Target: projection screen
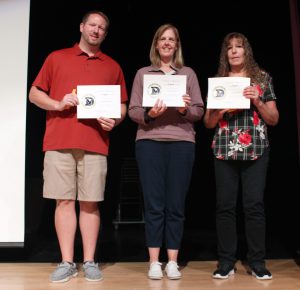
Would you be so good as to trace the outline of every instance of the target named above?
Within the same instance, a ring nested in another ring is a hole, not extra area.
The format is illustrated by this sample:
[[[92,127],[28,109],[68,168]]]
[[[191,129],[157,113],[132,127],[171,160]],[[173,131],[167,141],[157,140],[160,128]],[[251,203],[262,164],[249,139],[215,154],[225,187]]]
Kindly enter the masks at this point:
[[[0,0],[0,33],[1,37],[0,56],[0,121],[1,131],[0,154],[0,183],[1,187],[0,192],[0,247],[11,246],[20,247],[24,246],[25,206],[25,148],[26,114],[27,84],[27,73],[29,29],[30,0]]]

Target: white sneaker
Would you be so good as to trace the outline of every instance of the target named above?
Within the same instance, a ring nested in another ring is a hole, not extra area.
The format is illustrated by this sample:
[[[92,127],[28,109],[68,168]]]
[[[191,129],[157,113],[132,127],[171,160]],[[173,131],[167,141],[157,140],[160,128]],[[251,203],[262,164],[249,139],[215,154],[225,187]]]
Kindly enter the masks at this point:
[[[157,262],[153,262],[150,264],[150,268],[148,272],[148,277],[151,279],[155,280],[159,280],[163,278],[163,273],[161,267],[162,264],[160,262],[156,261]]]
[[[177,279],[181,279],[182,276],[179,270],[178,271],[179,267],[178,264],[174,261],[169,261],[166,266],[165,268],[165,272],[166,272],[168,278],[173,280]]]

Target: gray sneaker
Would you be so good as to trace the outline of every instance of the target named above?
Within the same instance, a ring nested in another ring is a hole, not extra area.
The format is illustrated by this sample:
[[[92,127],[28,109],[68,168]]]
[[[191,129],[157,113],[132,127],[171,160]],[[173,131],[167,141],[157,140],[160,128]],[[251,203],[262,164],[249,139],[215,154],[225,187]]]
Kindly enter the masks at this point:
[[[93,261],[88,261],[84,263],[83,264],[83,268],[85,279],[89,281],[99,281],[103,279],[103,275],[98,266],[98,263],[96,263]]]
[[[50,281],[55,283],[58,282],[64,282],[69,281],[72,277],[76,277],[78,274],[77,268],[75,263],[61,262],[50,276]]]

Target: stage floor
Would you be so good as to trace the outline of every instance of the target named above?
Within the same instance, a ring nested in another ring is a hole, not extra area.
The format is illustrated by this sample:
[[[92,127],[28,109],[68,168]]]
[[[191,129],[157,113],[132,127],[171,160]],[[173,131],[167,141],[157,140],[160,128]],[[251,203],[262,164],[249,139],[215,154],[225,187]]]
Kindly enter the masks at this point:
[[[105,263],[130,262],[148,262],[148,256],[147,249],[145,245],[144,229],[144,225],[131,224],[129,225],[125,224],[116,229],[112,226],[104,226],[100,231],[99,240],[95,257],[97,262]],[[45,231],[26,238],[24,248],[0,248],[0,262],[3,262],[58,263],[61,259],[58,243],[55,233]],[[185,229],[181,249],[179,253],[179,262],[196,261],[213,261],[217,260],[216,231],[206,230]],[[267,234],[266,259],[299,259],[297,240],[284,234],[272,235]],[[247,251],[245,238],[242,234],[239,238],[237,257],[240,260],[245,260]],[[76,239],[74,261],[82,263],[82,245],[79,233]],[[164,263],[167,259],[165,250],[162,250],[160,260]]]
[[[49,282],[49,275],[56,267],[56,263],[0,263],[0,290],[37,290],[68,289],[77,290],[81,289],[97,290],[101,289],[106,290],[204,290],[220,289],[225,290],[234,290],[232,289],[245,290],[270,289],[275,290],[300,290],[300,268],[294,260],[277,259],[266,261],[268,267],[273,275],[273,280],[260,281],[248,274],[245,266],[238,262],[236,274],[226,280],[212,279],[211,275],[216,266],[216,261],[191,261],[180,265],[183,276],[181,280],[170,280],[165,277],[161,280],[151,280],[147,278],[148,262],[133,262],[103,263],[100,265],[104,276],[104,280],[97,282],[89,282],[85,280],[81,270],[78,276],[65,283],[53,283]],[[82,264],[78,264],[79,270]]]

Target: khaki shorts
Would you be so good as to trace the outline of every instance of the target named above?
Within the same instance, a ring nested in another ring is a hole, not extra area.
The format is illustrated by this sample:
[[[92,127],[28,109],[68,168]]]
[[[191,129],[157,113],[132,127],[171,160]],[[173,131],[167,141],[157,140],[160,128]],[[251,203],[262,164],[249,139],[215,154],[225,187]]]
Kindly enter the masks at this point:
[[[64,149],[66,150],[50,151],[45,152],[43,176],[44,180],[43,197],[46,198],[68,200],[91,201],[95,202],[104,200],[105,183],[107,172],[107,157],[103,155],[79,149]]]

